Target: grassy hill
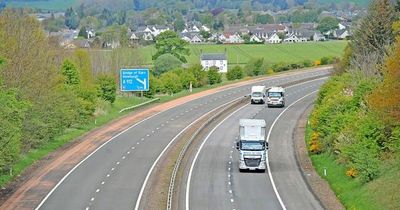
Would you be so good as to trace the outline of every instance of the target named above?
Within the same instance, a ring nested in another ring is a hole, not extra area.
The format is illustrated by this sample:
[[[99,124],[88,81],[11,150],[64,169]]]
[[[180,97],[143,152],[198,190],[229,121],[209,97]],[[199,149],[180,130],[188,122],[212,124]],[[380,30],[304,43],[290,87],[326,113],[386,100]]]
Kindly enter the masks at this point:
[[[290,63],[301,62],[305,60],[309,60],[314,61],[325,56],[332,56],[341,57],[344,49],[347,43],[346,41],[332,41],[330,42],[317,42],[301,43],[289,44],[267,45],[190,45],[190,50],[191,54],[188,59],[188,63],[199,63],[201,51],[211,53],[223,53],[226,49],[228,57],[228,65],[245,64],[252,59],[257,58],[264,58],[264,61],[272,64],[281,62]],[[154,46],[148,46],[139,49],[145,64],[152,64],[151,56],[156,52]]]

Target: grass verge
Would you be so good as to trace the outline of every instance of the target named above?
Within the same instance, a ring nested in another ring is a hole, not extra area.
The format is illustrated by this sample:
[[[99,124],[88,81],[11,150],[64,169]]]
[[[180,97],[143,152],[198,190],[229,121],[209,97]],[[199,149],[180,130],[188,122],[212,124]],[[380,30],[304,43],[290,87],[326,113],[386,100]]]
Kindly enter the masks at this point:
[[[317,154],[309,154],[312,161],[314,167],[318,173],[323,179],[327,180],[331,188],[335,193],[338,198],[345,207],[347,209],[381,209],[377,201],[373,191],[371,191],[369,185],[365,185],[356,179],[351,178],[346,175],[346,168],[335,161],[333,155],[327,153]],[[307,125],[306,132],[306,142],[308,146],[311,138],[311,129],[309,125]],[[326,168],[326,175],[325,177],[324,170]]]

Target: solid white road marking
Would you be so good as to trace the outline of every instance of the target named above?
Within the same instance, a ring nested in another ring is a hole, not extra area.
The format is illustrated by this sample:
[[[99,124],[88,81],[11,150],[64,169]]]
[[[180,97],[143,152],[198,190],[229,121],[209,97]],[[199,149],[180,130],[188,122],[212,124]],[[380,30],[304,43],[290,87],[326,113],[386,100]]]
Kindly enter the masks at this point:
[[[241,107],[233,112],[224,119],[214,127],[204,140],[197,151],[191,165],[189,172],[186,188],[186,210],[189,210],[189,203],[190,187],[192,175],[194,167],[195,164],[202,149],[209,138],[219,126],[236,113],[238,112],[249,105],[248,104]]]
[[[287,110],[300,101],[309,96],[319,91],[317,90],[318,91],[314,91],[302,97],[291,104],[286,108],[276,117],[269,130],[267,137],[267,142],[269,142],[270,136],[274,127],[276,123],[279,119]],[[266,159],[268,172],[269,177],[275,193],[281,206],[283,210],[286,210],[286,208],[282,200],[278,191],[271,172],[270,167],[268,155],[267,155]]]
[[[200,120],[205,116],[206,116],[214,111],[219,109],[220,108],[232,103],[233,102],[241,99],[241,97],[236,99],[235,99],[219,106],[211,110],[195,120],[177,134],[167,145],[159,155],[149,170],[143,183],[137,199],[136,202],[135,206],[135,210],[137,210],[139,209],[141,200],[146,186],[150,176],[156,165],[161,158],[164,154],[178,137],[184,132],[188,129],[194,124]],[[231,116],[233,114],[232,112]]]

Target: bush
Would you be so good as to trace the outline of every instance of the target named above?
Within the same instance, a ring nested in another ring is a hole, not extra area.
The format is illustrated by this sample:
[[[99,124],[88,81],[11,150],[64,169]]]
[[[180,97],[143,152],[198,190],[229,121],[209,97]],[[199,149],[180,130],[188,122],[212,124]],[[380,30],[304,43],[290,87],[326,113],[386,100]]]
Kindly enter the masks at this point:
[[[290,70],[290,66],[282,62],[274,64],[273,64],[271,68],[272,68],[274,72],[280,72]]]
[[[170,54],[165,54],[160,56],[155,60],[154,65],[155,69],[154,72],[155,75],[160,75],[165,72],[181,67],[182,63],[179,59],[174,56]]]
[[[149,91],[144,92],[144,96],[148,98],[152,98],[158,93],[163,92],[163,86],[161,80],[153,75],[154,74],[150,74],[149,77],[149,81],[150,85],[149,87]]]
[[[213,67],[211,67],[208,71],[207,73],[208,79],[209,84],[211,85],[215,84],[223,82],[222,81],[222,76],[219,72],[217,68]]]
[[[160,79],[162,83],[163,91],[168,94],[172,95],[172,94],[180,92],[182,89],[183,88],[178,75],[174,72],[167,72],[163,74],[162,74],[160,78]]]
[[[256,58],[258,59],[253,59],[249,61],[247,65],[246,64],[245,69],[247,76],[255,76],[262,75],[266,73],[266,69],[264,63],[264,59],[262,58]]]
[[[304,67],[311,67],[313,65],[312,61],[308,60],[304,60],[306,61],[302,61],[304,62],[302,63]]]
[[[110,102],[111,104],[115,102],[116,96],[117,85],[113,77],[109,75],[102,75],[97,78],[97,86],[98,96],[106,101]]]
[[[320,61],[320,64],[323,65],[333,64],[335,62],[336,58],[332,57],[322,57]]]
[[[192,87],[196,85],[196,79],[192,72],[189,71],[185,69],[186,70],[181,70],[179,74],[180,80],[181,85],[182,83],[183,88],[188,89],[190,88],[190,84],[192,84]]]
[[[193,87],[201,87],[205,85],[207,85],[208,81],[207,82],[208,78],[207,73],[200,64],[196,64],[189,67],[188,71],[193,74],[193,75],[195,78],[195,83],[193,83]]]
[[[228,70],[227,74],[226,75],[227,79],[230,80],[242,79],[244,77],[244,73],[241,67],[240,66],[236,66],[233,68]]]

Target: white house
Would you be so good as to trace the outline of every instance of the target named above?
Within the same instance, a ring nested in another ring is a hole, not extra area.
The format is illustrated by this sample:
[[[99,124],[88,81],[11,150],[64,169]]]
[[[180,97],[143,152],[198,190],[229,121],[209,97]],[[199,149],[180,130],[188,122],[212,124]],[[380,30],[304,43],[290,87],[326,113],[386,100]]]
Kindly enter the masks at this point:
[[[335,30],[333,33],[333,36],[338,39],[345,39],[351,36],[351,32],[350,34],[349,30],[344,29],[344,30],[337,29],[339,30]]]
[[[326,40],[325,36],[321,34],[321,33],[317,31],[317,32],[314,33],[313,37],[313,41],[317,42],[320,41],[326,41]]]
[[[291,34],[286,38],[285,38],[283,42],[286,43],[296,43],[300,41],[296,34],[293,33]]]
[[[203,68],[207,70],[212,67],[216,67],[218,68],[220,73],[227,73],[228,69],[227,64],[227,57],[225,53],[205,53],[201,55],[200,61]]]
[[[228,33],[224,34],[225,39],[224,43],[233,44],[239,44],[244,43],[244,40],[237,34],[231,34]]]
[[[256,42],[260,43],[264,41],[257,36],[258,35],[253,34],[250,38],[250,42]]]
[[[182,39],[190,43],[194,43],[192,44],[198,43],[202,43],[203,41],[203,40],[199,33],[195,33],[193,32],[191,33],[182,33],[181,35]]]
[[[277,33],[275,33],[269,37],[267,41],[268,43],[273,44],[277,44],[282,42],[282,39],[280,39]]]

